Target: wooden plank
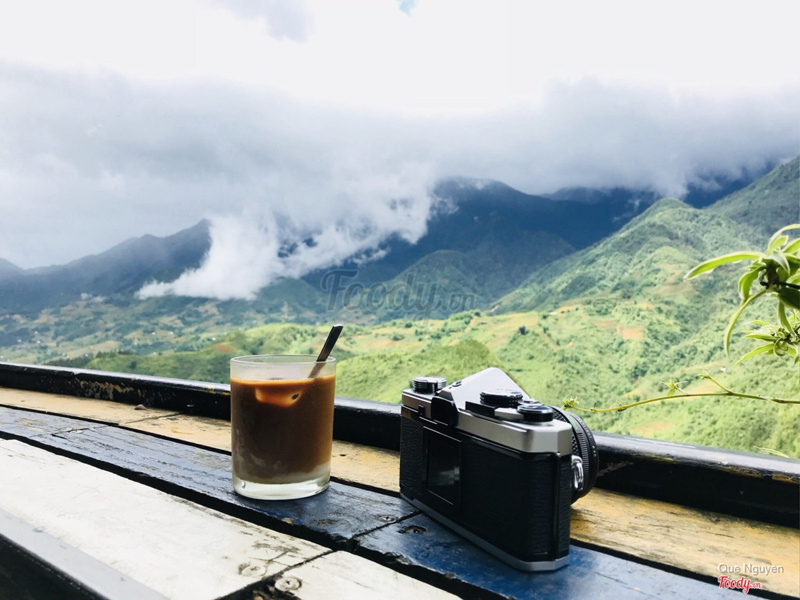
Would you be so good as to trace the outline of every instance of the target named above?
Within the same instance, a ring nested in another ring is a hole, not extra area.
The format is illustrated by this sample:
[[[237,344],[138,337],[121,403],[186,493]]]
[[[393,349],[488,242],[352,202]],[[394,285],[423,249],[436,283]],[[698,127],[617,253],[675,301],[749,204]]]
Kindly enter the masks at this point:
[[[24,390],[0,389],[0,405],[21,408],[64,416],[71,416],[118,425],[207,447],[230,451],[230,423],[226,420],[175,413],[153,408],[137,409],[131,405],[108,401],[53,394],[45,394]],[[387,450],[338,440],[334,440],[331,468],[332,476],[339,481],[399,493],[398,473],[399,451]]]
[[[0,598],[72,598],[128,600],[164,600],[165,597],[98,560],[0,509]]]
[[[168,492],[267,526],[327,544],[344,543],[357,535],[413,514],[417,510],[399,498],[333,482],[328,492],[307,499],[266,503],[239,496],[232,490],[230,459],[228,454],[176,442],[135,431],[107,426],[79,430],[80,420],[29,413],[40,418],[49,418],[75,423],[73,428],[60,431],[55,435],[42,435],[37,428],[28,437],[18,431],[13,435],[19,439],[29,440],[37,445],[139,480]],[[24,415],[25,411],[0,407],[0,424],[6,411]]]
[[[600,456],[600,467],[597,483],[599,487],[632,495],[650,498],[704,510],[719,512],[757,521],[797,528],[800,523],[800,460],[738,451],[614,434],[597,433],[596,437]]]
[[[271,581],[263,598],[282,597],[281,594],[292,593],[291,597],[306,600],[371,600],[378,598],[389,600],[437,600],[456,599],[456,596],[363,558],[344,552],[334,552],[287,570]],[[254,600],[258,599],[259,595],[253,594]]]
[[[800,461],[698,446],[594,432],[600,453],[600,470],[597,487],[755,520],[793,527],[800,523]],[[228,386],[203,382],[66,368],[0,363],[0,386],[49,393],[108,399],[118,402],[176,410],[183,413],[224,419],[229,417]],[[398,450],[400,423],[399,406],[360,400],[336,397],[335,438],[372,446]]]
[[[380,449],[338,440],[334,440],[332,451],[331,474],[339,481],[399,494],[399,451]],[[127,428],[164,436],[212,448],[230,451],[231,443],[229,422],[220,420],[184,415],[172,415],[153,419],[149,419],[125,424]]]
[[[751,578],[781,593],[800,597],[800,533],[795,529],[731,517],[723,514],[686,508],[681,506],[600,489],[596,489],[573,506],[572,539],[599,548],[608,548],[635,558],[714,578],[720,575],[720,563],[727,565],[783,566],[783,573],[757,573]],[[331,471],[342,480],[356,482],[392,492],[399,491],[399,453],[342,442],[336,442]],[[181,438],[195,442],[206,441],[211,446],[230,448],[229,429],[226,422],[218,422],[181,415],[133,423],[132,428],[169,435],[179,432]]]
[[[141,404],[154,408],[219,418],[230,418],[229,386],[220,384],[124,373],[118,373],[62,367],[7,363],[0,363],[0,387],[10,388],[96,399],[110,400],[134,406]]]
[[[119,424],[130,423],[175,414],[174,411],[150,408],[105,400],[55,394],[44,394],[31,391],[2,388],[0,392],[0,405],[44,412],[64,416],[71,416],[108,423]]]
[[[713,578],[720,576],[720,564],[768,566],[772,564],[783,567],[782,573],[758,573],[753,578],[778,591],[797,596],[798,577],[798,546],[798,530],[734,518],[722,514],[697,510],[600,489],[596,489],[573,506],[572,539],[599,548],[608,548],[641,560],[653,561],[673,568]],[[341,442],[337,442],[334,448],[332,471],[340,479],[393,492],[397,490],[399,453]],[[225,421],[180,415],[174,415],[132,423],[126,426],[213,447],[230,448],[229,424]],[[62,421],[60,427],[68,429],[71,421]]]
[[[761,583],[764,589],[800,598],[800,530],[739,519],[721,514],[695,510],[659,501],[647,500],[618,493],[599,490],[589,494],[574,505],[571,526],[571,539],[600,547],[613,548],[615,552],[657,564],[664,564],[717,579],[733,566],[747,572],[739,573]],[[779,567],[779,572],[768,572],[773,567]]]
[[[485,590],[491,590],[498,597],[519,599],[558,600],[566,598],[590,598],[594,600],[615,600],[676,597],[713,598],[729,598],[729,591],[720,589],[716,584],[703,582],[585,548],[571,546],[569,565],[554,572],[526,573],[513,569],[426,516],[419,515],[360,537],[356,553],[378,561],[383,560],[401,572],[415,578],[436,583],[446,590],[464,597],[484,597]]]
[[[18,436],[26,438],[34,437],[38,435],[49,435],[57,432],[94,427],[104,427],[105,425],[99,423],[26,410],[8,408],[0,405],[0,437]]]
[[[101,464],[112,466],[131,477],[143,477],[147,482],[221,508],[227,513],[276,528],[289,528],[306,538],[327,540],[331,544],[350,549],[355,543],[358,552],[378,562],[458,594],[491,591],[521,597],[533,597],[533,589],[544,598],[583,595],[591,597],[625,597],[646,589],[651,594],[683,591],[707,598],[717,590],[714,586],[583,548],[573,548],[573,566],[550,574],[522,574],[490,557],[476,547],[421,515],[415,515],[410,505],[386,496],[335,484],[326,494],[300,501],[263,503],[236,496],[230,489],[228,455],[114,427],[103,427],[95,429],[72,430],[50,435],[35,434],[34,442]]]
[[[0,509],[7,512],[169,598],[217,598],[328,552],[327,548],[262,527],[177,498],[110,473],[13,440],[0,441],[0,467],[4,480]]]
[[[573,506],[572,539],[599,548],[608,548],[635,558],[661,564],[713,578],[720,576],[720,565],[753,565],[766,568],[772,565],[782,566],[783,573],[756,573],[751,579],[761,582],[770,589],[789,595],[800,596],[800,533],[794,529],[733,518],[723,514],[697,510],[600,489],[596,489]],[[335,476],[346,482],[354,482],[392,492],[398,491],[399,467],[399,453],[337,441],[334,448],[332,470]],[[224,421],[181,415],[174,415],[129,424],[131,428],[155,433],[217,448],[230,449],[230,425]]]

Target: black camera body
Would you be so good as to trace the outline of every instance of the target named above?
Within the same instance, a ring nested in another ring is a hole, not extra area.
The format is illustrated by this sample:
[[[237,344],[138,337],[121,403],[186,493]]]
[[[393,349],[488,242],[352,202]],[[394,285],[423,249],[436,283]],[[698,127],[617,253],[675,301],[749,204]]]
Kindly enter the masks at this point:
[[[419,376],[402,396],[400,479],[401,496],[428,514],[515,568],[528,571],[554,570],[569,564],[570,508],[573,501],[590,490],[597,473],[597,451],[591,432],[577,416],[532,400],[500,369],[490,368],[446,386],[445,379]]]

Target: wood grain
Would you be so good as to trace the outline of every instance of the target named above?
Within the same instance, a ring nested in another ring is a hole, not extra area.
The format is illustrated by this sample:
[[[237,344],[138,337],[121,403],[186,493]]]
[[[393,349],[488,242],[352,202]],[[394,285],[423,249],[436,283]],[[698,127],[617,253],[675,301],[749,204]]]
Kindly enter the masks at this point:
[[[795,529],[730,517],[720,513],[690,509],[681,506],[603,490],[597,488],[573,506],[572,539],[578,542],[715,579],[723,574],[720,565],[743,569],[745,565],[782,567],[781,573],[744,573],[753,580],[761,582],[765,589],[800,598],[800,533]],[[151,411],[134,411],[132,407],[108,402],[14,390],[0,389],[0,404],[15,406],[104,420],[126,428],[180,440],[215,449],[230,451],[230,427],[228,421]],[[338,480],[397,494],[399,474],[399,453],[335,440],[332,461],[332,473]]]
[[[456,600],[456,596],[363,558],[346,552],[335,552],[315,559],[299,566],[287,570],[274,580],[270,587],[279,592],[290,592],[297,598],[305,600],[371,600],[378,598],[389,600]]]
[[[5,388],[0,388],[0,404],[7,406],[22,408],[67,416],[72,416],[115,424],[133,423],[139,421],[175,414],[175,412],[159,409],[137,409],[136,406],[117,402],[57,394],[48,394],[24,390]]]
[[[13,440],[1,440],[0,445],[0,470],[4,478],[3,493],[0,497],[0,508],[169,598],[217,598],[328,552],[327,548],[253,524],[183,500],[107,472]]]
[[[597,547],[602,547],[655,564],[663,564],[715,578],[725,574],[732,566],[742,570],[737,574],[727,573],[737,579],[743,576],[762,583],[763,589],[800,598],[800,532],[784,527],[739,519],[722,514],[690,509],[677,505],[601,490],[596,490],[574,504],[571,525],[571,539]],[[781,573],[763,573],[757,572],[773,566],[782,569]],[[745,564],[759,567],[756,573],[746,570]]]

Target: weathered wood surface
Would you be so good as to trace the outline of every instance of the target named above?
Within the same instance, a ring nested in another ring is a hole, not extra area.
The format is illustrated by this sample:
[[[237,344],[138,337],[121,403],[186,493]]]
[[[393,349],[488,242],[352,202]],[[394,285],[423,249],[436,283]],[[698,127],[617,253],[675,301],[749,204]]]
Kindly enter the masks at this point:
[[[800,533],[794,529],[738,519],[717,513],[696,510],[607,491],[596,489],[573,506],[572,540],[648,561],[712,578],[720,576],[720,564],[739,566],[747,564],[765,567],[772,565],[783,567],[783,573],[752,574],[752,579],[763,583],[766,589],[800,597]],[[230,432],[227,421],[156,412],[150,417],[145,417],[150,412],[103,401],[79,399],[12,390],[0,390],[0,403],[79,415],[88,413],[92,418],[118,424],[126,428],[150,432],[212,448],[230,449]],[[334,448],[332,473],[341,480],[396,493],[398,477],[398,453],[338,441]],[[0,427],[10,432],[16,430],[24,435],[98,427],[97,424],[42,416],[32,412],[6,414],[6,425],[0,410]],[[220,480],[228,477],[227,457],[216,464],[216,469],[225,471]]]
[[[455,592],[465,597],[481,597],[481,590],[498,590],[505,596],[521,600],[547,598],[590,598],[594,600],[618,600],[650,598],[726,598],[729,591],[720,589],[714,584],[667,573],[656,568],[573,545],[570,549],[570,565],[556,571],[547,573],[522,573],[489,556],[474,545],[464,542],[458,535],[422,514],[363,536],[355,552],[377,560],[382,558],[396,561],[395,568],[413,577],[421,579],[444,577],[453,582]]]
[[[375,448],[338,440],[334,440],[332,451],[331,474],[338,481],[395,493],[399,493],[399,451]],[[124,423],[123,427],[159,435],[229,452],[231,447],[230,425],[227,421],[184,415],[172,415]]]
[[[389,600],[455,600],[457,596],[444,591],[355,555],[341,551],[325,555],[296,567],[287,570],[270,581],[264,598],[280,597],[280,593],[290,593],[295,597],[307,600],[373,600],[377,598]],[[254,600],[258,600],[258,596],[254,596]]]
[[[764,522],[797,528],[800,523],[800,462],[760,455],[596,432],[595,437],[600,453],[600,468],[596,487]],[[107,400],[211,418],[230,419],[229,390],[227,385],[123,373],[114,373],[75,368],[0,363],[0,387]],[[368,446],[398,450],[400,437],[400,405],[337,397],[334,424],[334,438]]]
[[[634,497],[614,492],[590,493],[574,505],[571,526],[571,539],[593,545],[600,539],[602,547],[613,548],[618,553],[639,558],[654,564],[667,564],[713,577],[719,577],[727,567],[750,565],[766,570],[774,566],[780,566],[783,573],[751,572],[745,573],[751,580],[761,582],[764,588],[800,598],[800,531],[774,525],[747,521],[721,514],[695,510],[668,503]]]
[[[596,434],[600,455],[599,487],[636,496],[646,497],[759,521],[797,528],[800,524],[800,461],[797,460],[717,448],[613,434]]]
[[[95,399],[11,389],[0,388],[0,405],[23,408],[63,416],[72,416],[116,425],[167,437],[206,447],[230,451],[230,423],[226,420],[181,414],[169,411]],[[334,439],[331,468],[333,477],[339,481],[399,493],[398,476],[399,452],[366,446]]]
[[[0,441],[0,468],[4,481],[0,504],[1,509],[156,591],[170,598],[217,598],[325,553],[328,549],[188,502],[107,472],[13,440]]]
[[[126,600],[154,600],[158,598],[212,599],[232,594],[252,598],[253,594],[237,594],[246,588],[291,592],[300,599],[381,597],[434,599],[454,596],[370,561],[345,552],[332,553],[328,548],[253,524],[164,493],[113,474],[14,440],[1,440],[0,445],[0,471],[4,479],[4,491],[0,498],[0,517],[6,514],[35,529],[31,539],[15,536],[28,547],[34,543],[41,547],[41,540],[56,540],[55,550],[40,556],[52,566],[70,574],[96,596]],[[0,519],[0,536],[9,531],[7,520]]]
[[[324,494],[303,500],[265,503],[242,498],[231,492],[229,458],[226,454],[112,426],[86,426],[83,421],[0,407],[0,436],[20,438],[38,446],[123,474],[129,478],[259,525],[338,548],[353,550],[383,564],[452,592],[473,594],[481,588],[480,595],[559,598],[600,590],[601,595],[590,596],[623,598],[637,594],[646,581],[651,588],[697,590],[696,595],[716,593],[714,586],[587,549],[573,548],[575,567],[549,574],[526,575],[511,569],[451,532],[433,523],[398,498],[337,484]],[[27,439],[20,433],[30,415],[37,417]],[[46,433],[41,420],[54,419],[53,433]],[[12,423],[13,434],[7,433],[3,421]]]
[[[46,533],[40,528],[19,519],[0,508],[0,598],[19,600],[70,598],[69,599],[92,600],[98,597],[117,600],[164,600],[166,597],[104,563]]]
[[[416,509],[399,498],[333,482],[328,492],[308,499],[265,503],[234,494],[231,483],[230,455],[116,427],[79,428],[80,421],[72,428],[63,430],[64,418],[39,415],[45,418],[55,418],[62,427],[54,435],[42,435],[38,424],[33,436],[27,438],[19,433],[19,422],[12,432],[15,437],[132,478],[172,494],[178,495],[212,508],[225,508],[226,512],[281,531],[303,536],[318,542],[333,545],[346,542],[357,535],[413,514]],[[3,423],[10,412],[19,417],[24,412],[0,407],[0,437],[4,431]]]
[[[138,408],[134,405],[102,400],[57,394],[46,394],[32,391],[6,388],[0,388],[0,404],[65,416],[71,416],[108,423],[119,424],[133,423],[138,421],[178,414],[174,411],[150,408],[145,410],[143,406]]]

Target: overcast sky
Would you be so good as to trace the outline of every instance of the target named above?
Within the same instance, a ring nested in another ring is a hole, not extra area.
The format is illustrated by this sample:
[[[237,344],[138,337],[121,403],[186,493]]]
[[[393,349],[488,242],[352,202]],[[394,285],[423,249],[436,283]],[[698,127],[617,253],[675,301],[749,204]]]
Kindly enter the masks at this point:
[[[677,196],[710,171],[736,175],[800,155],[800,1],[691,0],[550,2],[445,0],[0,0],[0,256],[24,268],[64,263],[148,232],[163,237],[210,217],[214,246],[204,269],[160,290],[202,295],[226,285],[231,296],[245,296],[273,278],[333,263],[396,232],[413,241],[423,233],[432,183],[445,175],[497,179],[528,193],[550,192],[566,186],[635,186]],[[277,258],[278,246],[289,237],[311,235],[319,242],[287,262]],[[246,257],[250,268],[238,270],[236,257]]]

